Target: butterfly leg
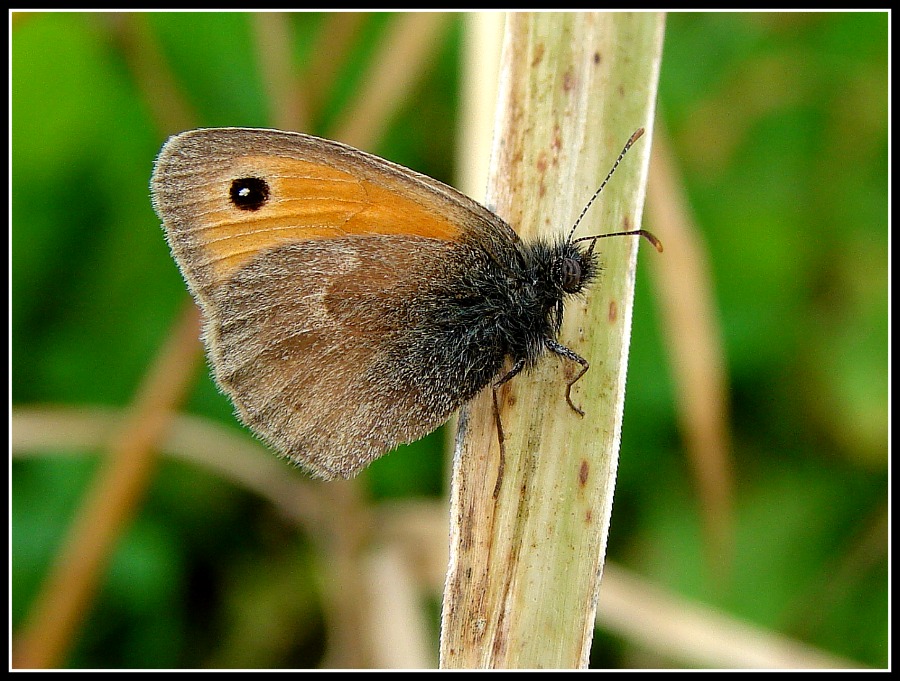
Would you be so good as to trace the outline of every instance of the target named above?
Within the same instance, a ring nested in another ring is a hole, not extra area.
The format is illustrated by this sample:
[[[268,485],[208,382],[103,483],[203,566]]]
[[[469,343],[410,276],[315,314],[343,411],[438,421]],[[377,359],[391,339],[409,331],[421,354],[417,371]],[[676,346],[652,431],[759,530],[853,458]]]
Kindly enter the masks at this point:
[[[519,359],[510,370],[497,382],[492,387],[493,412],[498,434],[499,454],[498,474],[493,493],[493,498],[497,499],[501,485],[505,468],[505,438],[501,422],[498,398],[498,390],[503,384],[507,382],[523,370],[525,363],[525,359]]]
[[[577,363],[581,365],[581,369],[577,375],[567,384],[566,395],[566,399],[570,407],[581,416],[584,417],[584,412],[572,402],[570,394],[572,386],[587,372],[590,366],[587,360],[586,360],[570,349],[550,338],[545,338],[545,344],[548,349],[558,355],[564,358]]]
[[[500,387],[522,371],[525,365],[525,358],[516,361],[512,368],[493,386],[495,391]]]
[[[496,500],[498,497],[505,469],[505,439],[500,416],[496,385],[492,387],[493,413],[497,430],[499,449],[499,458],[497,476],[492,496]]]

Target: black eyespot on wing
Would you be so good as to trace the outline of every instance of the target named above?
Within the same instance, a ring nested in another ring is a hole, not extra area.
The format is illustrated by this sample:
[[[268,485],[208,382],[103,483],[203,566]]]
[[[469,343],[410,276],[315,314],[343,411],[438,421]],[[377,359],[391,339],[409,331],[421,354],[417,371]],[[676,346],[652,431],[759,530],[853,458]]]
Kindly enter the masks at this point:
[[[239,209],[254,211],[259,209],[268,201],[269,195],[269,185],[265,180],[255,177],[248,177],[236,179],[231,183],[230,196],[232,204]]]

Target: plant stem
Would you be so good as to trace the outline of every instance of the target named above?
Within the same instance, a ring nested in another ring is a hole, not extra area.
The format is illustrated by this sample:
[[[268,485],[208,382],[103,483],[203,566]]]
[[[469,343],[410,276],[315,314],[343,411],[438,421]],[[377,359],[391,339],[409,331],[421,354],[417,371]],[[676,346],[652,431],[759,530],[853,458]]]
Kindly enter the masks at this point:
[[[569,300],[559,341],[591,362],[591,369],[572,391],[572,400],[587,413],[582,419],[566,404],[565,389],[579,367],[547,357],[532,371],[509,382],[500,390],[500,414],[506,439],[502,479],[494,496],[501,461],[490,387],[462,411],[452,473],[450,559],[442,613],[441,666],[447,668],[571,668],[587,666],[611,509],[621,426],[638,238],[625,237],[600,241],[603,275],[583,299]],[[626,140],[639,126],[647,129],[582,223],[576,237],[640,227],[664,22],[660,14],[517,13],[509,15],[504,41],[498,110],[487,203],[527,240],[539,234],[566,234],[606,174]]]

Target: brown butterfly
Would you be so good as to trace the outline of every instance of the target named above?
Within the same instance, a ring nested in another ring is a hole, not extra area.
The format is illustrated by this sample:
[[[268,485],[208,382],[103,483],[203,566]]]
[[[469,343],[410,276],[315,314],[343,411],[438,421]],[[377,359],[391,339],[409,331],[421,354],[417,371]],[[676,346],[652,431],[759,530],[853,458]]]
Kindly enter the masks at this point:
[[[204,315],[204,340],[217,384],[232,399],[241,421],[272,447],[321,478],[350,477],[397,445],[418,439],[443,424],[455,409],[493,382],[495,389],[549,351],[581,364],[581,372],[567,385],[566,398],[572,385],[588,368],[588,362],[557,341],[566,298],[583,290],[600,271],[594,247],[599,236],[571,239],[578,221],[566,240],[524,242],[499,216],[447,185],[390,162],[339,143],[297,133],[258,129],[227,128],[193,130],[169,138],[159,154],[151,182],[152,199],[174,257]],[[644,230],[623,233],[646,236],[661,251],[658,241]],[[641,132],[630,139],[609,175]]]

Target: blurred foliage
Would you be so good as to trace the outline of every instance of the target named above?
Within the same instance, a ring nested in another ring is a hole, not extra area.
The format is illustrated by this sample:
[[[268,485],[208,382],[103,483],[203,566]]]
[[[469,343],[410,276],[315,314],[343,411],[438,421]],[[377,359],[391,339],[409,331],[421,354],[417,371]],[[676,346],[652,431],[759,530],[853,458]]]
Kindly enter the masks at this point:
[[[621,458],[609,548],[609,557],[687,596],[867,665],[885,667],[888,659],[888,253],[888,19],[885,13],[671,14],[668,19],[659,98],[660,129],[670,136],[711,261],[730,382],[736,510],[733,573],[725,583],[712,579],[705,565],[698,505],[683,452],[651,281],[642,266],[637,294]],[[13,16],[11,53],[12,175],[12,403],[125,406],[187,295],[149,202],[148,182],[153,159],[165,137],[136,78],[115,15],[46,13]],[[309,544],[258,498],[187,465],[164,461],[138,517],[122,540],[69,667],[316,666],[324,647],[318,588],[322,573]],[[248,16],[240,13],[146,14],[150,32],[202,126],[266,126],[270,118]],[[12,624],[19,627],[97,464],[95,458],[48,457],[12,462]],[[446,35],[427,73],[374,152],[446,181],[452,181],[461,25],[458,21]],[[445,468],[441,437],[432,436],[380,460],[363,475],[373,498],[441,495]],[[391,16],[367,14],[345,62],[338,68],[309,132],[327,135],[336,115],[350,102]],[[227,402],[204,373],[186,410],[238,427]],[[313,13],[292,15],[298,68],[306,63],[325,18]],[[592,663],[612,667],[631,664],[627,647],[603,640]]]

